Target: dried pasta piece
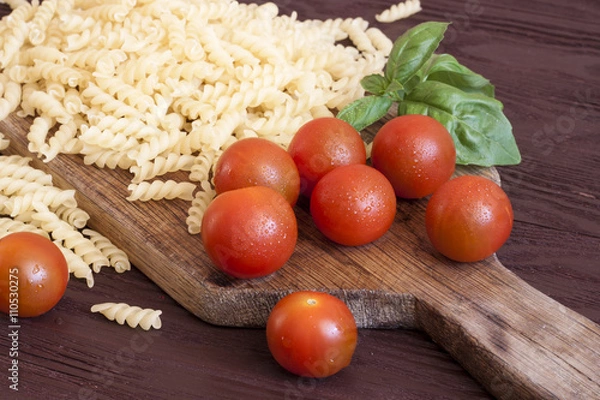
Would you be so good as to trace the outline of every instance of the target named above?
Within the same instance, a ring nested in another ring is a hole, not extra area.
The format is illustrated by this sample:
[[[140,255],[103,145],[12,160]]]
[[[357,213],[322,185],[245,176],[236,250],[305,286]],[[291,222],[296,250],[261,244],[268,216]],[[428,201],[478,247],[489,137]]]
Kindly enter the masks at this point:
[[[99,88],[105,91],[116,98],[116,99],[125,103],[141,112],[147,112],[155,103],[152,97],[145,94],[129,84],[124,83],[122,79],[113,77],[96,78]]]
[[[391,23],[408,17],[417,13],[422,10],[420,0],[407,0],[394,5],[393,5],[375,16],[376,20],[379,22],[387,23]]]
[[[59,153],[68,154],[80,154],[83,148],[83,144],[77,136],[77,133],[80,129],[82,122],[80,117],[76,116],[74,119],[65,124],[61,124],[57,130],[55,131],[53,136],[48,139],[48,146],[41,149],[40,153],[45,157],[43,161],[48,162],[54,159]]]
[[[46,184],[34,181],[30,181],[25,179],[20,179],[16,178],[10,177],[0,177],[0,193],[1,193],[7,196],[15,196],[24,195],[25,193],[32,192],[39,190],[47,186]]]
[[[44,186],[32,192],[28,192],[21,195],[11,197],[5,202],[4,206],[8,211],[11,217],[14,217],[23,213],[34,209],[34,203],[38,202],[44,204],[50,208],[55,209],[62,205],[68,207],[76,207],[77,203],[75,199],[75,190],[62,190],[56,187]]]
[[[47,238],[50,238],[47,232],[31,224],[6,217],[0,217],[0,238],[14,232],[30,232],[39,234]],[[1,202],[1,195],[0,200]]]
[[[131,270],[131,265],[126,253],[115,246],[109,239],[97,232],[91,229],[82,230],[83,235],[87,236],[94,246],[99,249],[104,256],[108,258],[110,266],[114,268],[116,272],[121,273]]]
[[[190,180],[198,182],[202,182],[208,180],[213,166],[218,158],[217,152],[213,150],[209,150],[204,152],[196,157],[190,171],[189,178]]]
[[[77,207],[68,207],[61,205],[54,210],[54,213],[61,219],[65,221],[71,225],[75,228],[80,229],[84,228],[87,224],[91,216],[84,210]]]
[[[39,153],[49,145],[46,144],[47,136],[54,124],[53,118],[40,116],[35,118],[31,126],[27,135],[28,142],[28,150],[33,153]]]
[[[11,113],[17,109],[21,101],[22,91],[20,84],[11,80],[6,74],[0,72],[0,120],[5,119]]]
[[[163,326],[160,317],[162,310],[155,310],[147,308],[143,309],[137,306],[132,306],[125,303],[116,303],[108,302],[106,303],[96,304],[91,307],[91,312],[94,313],[98,312],[102,314],[108,319],[116,322],[121,325],[127,324],[129,327],[134,328],[138,327],[138,326],[147,331],[151,328],[159,329]]]
[[[30,18],[33,13],[31,4],[21,6],[9,15],[13,18],[11,18],[11,25],[6,31],[10,31],[4,40],[2,50],[0,53],[0,68],[3,68],[9,65],[22,48],[26,41],[29,30],[29,26],[26,22]]]
[[[191,155],[179,155],[175,153],[170,153],[167,157],[161,156],[157,157],[152,161],[148,161],[140,165],[131,166],[130,170],[134,175],[131,183],[140,183],[146,180],[152,179],[158,176],[166,174],[170,172],[183,171],[190,171],[195,163],[196,157]]]
[[[14,180],[14,181],[21,180],[28,182],[34,182],[39,184],[48,186],[52,185],[52,176],[44,172],[29,165],[31,158],[21,158],[22,162],[15,162],[17,158],[6,156],[0,156],[0,178],[6,178]]]
[[[103,90],[97,85],[91,82],[89,82],[85,90],[81,91],[81,94],[84,100],[90,107],[99,107],[104,113],[113,115],[114,117],[142,118],[142,113],[135,108],[116,98],[109,93]]]
[[[173,180],[162,181],[160,180],[155,180],[151,182],[142,182],[138,184],[129,184],[128,189],[131,193],[127,200],[132,201],[145,201],[166,199],[171,200],[177,198],[189,201],[193,200],[193,193],[196,188],[196,185],[190,182],[177,182]]]
[[[74,88],[83,83],[86,78],[86,74],[82,74],[80,71],[64,66],[58,65],[53,62],[38,60],[34,60],[34,66],[28,68],[28,80],[35,81],[42,79],[53,82],[58,82],[69,87]],[[52,2],[44,2],[48,4]]]
[[[376,28],[368,28],[365,33],[369,38],[376,49],[380,52],[385,54],[389,54],[393,47],[393,41],[386,35],[380,30]]]
[[[1,164],[3,168],[2,170],[8,165],[14,165],[18,167],[25,166],[29,164],[31,160],[31,158],[18,155],[0,155],[0,166]]]
[[[45,41],[46,37],[46,32],[51,19],[56,11],[56,2],[43,2],[37,7],[34,19],[32,20],[28,38],[32,45],[36,46],[41,44]]]
[[[38,114],[42,115],[46,118],[51,118],[62,124],[67,123],[73,119],[73,117],[66,109],[62,102],[51,95],[41,90],[36,89],[32,86],[28,86],[23,88],[23,99],[21,106],[24,115],[28,115],[32,116]]]
[[[201,232],[201,228],[202,220],[205,210],[216,195],[216,191],[212,187],[208,181],[202,181],[200,184],[201,189],[196,193],[191,206],[188,211],[188,215],[186,222],[189,234],[197,234]]]
[[[57,245],[63,254],[67,262],[69,273],[73,274],[76,278],[85,280],[88,288],[92,288],[95,282],[92,269],[82,258],[82,257],[74,253],[72,250],[65,247],[58,241],[53,242]]]

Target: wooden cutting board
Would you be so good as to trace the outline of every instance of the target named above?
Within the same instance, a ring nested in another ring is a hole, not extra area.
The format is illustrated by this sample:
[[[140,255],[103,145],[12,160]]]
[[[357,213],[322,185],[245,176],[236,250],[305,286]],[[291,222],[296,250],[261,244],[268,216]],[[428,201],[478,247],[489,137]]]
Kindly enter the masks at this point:
[[[58,186],[77,189],[77,203],[91,215],[90,227],[99,231],[128,253],[133,264],[184,307],[203,320],[213,324],[242,327],[263,327],[271,309],[282,296],[293,291],[307,289],[327,291],[343,299],[351,309],[359,326],[365,328],[408,328],[424,330],[436,342],[442,346],[498,399],[600,399],[600,326],[537,291],[506,269],[495,256],[478,263],[461,264],[452,262],[435,252],[428,241],[424,226],[425,201],[399,201],[396,220],[390,231],[375,243],[355,248],[338,246],[323,238],[311,221],[306,200],[301,200],[296,208],[299,225],[299,240],[295,254],[283,268],[272,276],[255,280],[237,280],[229,278],[213,267],[203,250],[200,235],[188,235],[185,221],[189,203],[184,201],[130,202],[126,199],[131,176],[127,171],[102,170],[84,165],[78,156],[61,156],[47,164],[35,159],[35,166],[52,173]],[[28,152],[25,136],[31,121],[20,119],[13,115],[0,124],[0,128],[11,140],[11,146],[5,153],[36,157]],[[459,172],[483,175],[499,182],[496,169],[459,168]]]

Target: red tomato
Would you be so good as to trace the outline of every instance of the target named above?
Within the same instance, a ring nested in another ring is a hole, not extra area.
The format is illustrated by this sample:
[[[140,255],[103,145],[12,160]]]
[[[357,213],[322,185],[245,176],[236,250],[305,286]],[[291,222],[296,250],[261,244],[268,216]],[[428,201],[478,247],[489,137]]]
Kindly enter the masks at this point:
[[[206,252],[216,266],[229,275],[239,278],[254,278],[268,275],[282,267],[292,255],[297,239],[297,222],[293,209],[283,196],[271,188],[260,186],[253,186],[245,188],[232,190],[218,195],[208,206],[202,219],[201,235]]]
[[[226,149],[216,162],[214,179],[215,189],[218,194],[230,190],[251,186],[267,186],[281,193],[291,205],[295,205],[300,193],[300,176],[294,161],[288,152],[275,143],[263,138],[247,138],[236,142]]]
[[[324,117],[309,121],[300,128],[290,143],[288,150],[296,164],[299,171],[301,182],[301,193],[309,197],[318,180],[335,167],[353,164],[366,164],[366,151],[364,143],[360,135],[351,125],[344,121],[333,117]]]
[[[34,317],[45,313],[54,307],[64,295],[69,277],[68,267],[64,256],[60,250],[52,241],[38,234],[27,232],[11,233],[0,240],[0,312],[21,317]]]
[[[266,331],[268,346],[275,360],[283,367],[293,373],[301,376],[321,378],[333,375],[350,364],[357,342],[357,328],[353,315],[344,302],[329,294],[321,292],[302,291],[290,294],[281,299],[272,310],[267,322]]]
[[[427,233],[431,242],[436,249],[449,258],[461,262],[474,262],[487,258],[497,251],[509,237],[513,224],[513,211],[509,198],[499,185],[490,180],[483,177],[466,175],[450,180],[434,192],[427,205],[425,217]]]
[[[396,212],[396,198],[390,182],[377,170],[366,165],[355,164],[336,168],[323,177],[314,188],[310,202],[310,211],[316,226],[326,237],[339,244],[353,246],[361,245],[374,241],[383,235],[391,226],[394,220]]]
[[[405,198],[421,198],[431,194],[445,182],[449,180],[455,170],[456,156],[456,149],[451,135],[443,125],[431,117],[423,115],[404,115],[393,119],[384,124],[376,135],[373,141],[371,159],[373,166],[380,171],[390,180],[398,197]]]

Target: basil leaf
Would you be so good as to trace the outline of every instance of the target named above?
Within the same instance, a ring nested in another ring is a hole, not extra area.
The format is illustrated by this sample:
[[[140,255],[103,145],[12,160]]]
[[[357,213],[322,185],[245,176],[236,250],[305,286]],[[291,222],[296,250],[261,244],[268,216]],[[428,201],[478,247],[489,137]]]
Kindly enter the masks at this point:
[[[381,75],[376,74],[372,74],[363,78],[360,83],[363,88],[367,91],[375,95],[384,95],[390,83],[386,78]]]
[[[439,45],[447,28],[448,23],[432,22],[424,22],[408,30],[395,41],[387,62],[385,70],[385,78],[389,81],[395,81],[405,84],[412,76],[416,74],[429,59]]]
[[[502,111],[502,103],[490,97],[477,93],[468,93],[442,82],[426,81],[414,88],[399,105],[398,114],[423,114],[431,116],[443,124],[454,138],[457,154],[457,164],[486,166],[518,164],[521,160],[521,156],[512,133],[512,126]]]
[[[421,81],[428,80],[442,82],[450,85],[469,93],[479,93],[491,97],[495,97],[495,89],[488,79],[474,72],[461,64],[452,56],[448,54],[442,54],[440,55],[434,54],[421,72]]]
[[[345,107],[337,114],[337,118],[344,120],[354,127],[359,132],[384,117],[387,113],[393,103],[392,99],[386,96],[366,96],[354,101]]]

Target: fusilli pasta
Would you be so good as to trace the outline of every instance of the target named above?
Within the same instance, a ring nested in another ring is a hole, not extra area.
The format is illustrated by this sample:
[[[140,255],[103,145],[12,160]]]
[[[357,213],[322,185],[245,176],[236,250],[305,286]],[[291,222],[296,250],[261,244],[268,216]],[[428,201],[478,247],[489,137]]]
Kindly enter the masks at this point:
[[[94,246],[99,249],[102,254],[109,259],[110,264],[118,273],[122,273],[131,269],[131,265],[125,252],[124,252],[114,245],[110,240],[94,230],[89,229],[85,229],[81,232],[86,236],[87,236]]]
[[[95,313],[97,312],[103,314],[107,319],[114,321],[123,326],[125,323],[132,328],[140,327],[145,330],[149,330],[150,328],[159,329],[163,326],[160,317],[162,310],[155,310],[147,308],[143,309],[137,306],[131,306],[125,303],[116,303],[108,302],[106,303],[96,304],[91,307],[91,312]]]
[[[377,21],[387,23],[391,23],[408,17],[421,11],[421,7],[420,0],[407,0],[394,5],[389,8],[376,15],[375,17]]]
[[[208,181],[205,180],[200,183],[202,190],[197,191],[192,202],[191,206],[188,211],[188,216],[186,220],[189,234],[197,234],[201,232],[202,219],[206,209],[216,194],[215,190],[213,189]]]
[[[155,180],[151,182],[142,182],[138,184],[133,184],[129,185],[128,189],[131,193],[127,199],[130,201],[137,201],[135,200],[145,201],[167,199],[169,200],[177,198],[183,199],[189,201],[193,200],[193,192],[196,188],[195,184],[188,182],[177,182],[173,180],[162,181],[160,180]]]

